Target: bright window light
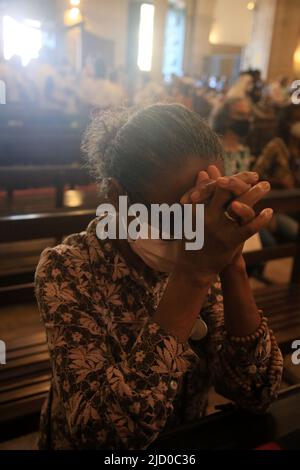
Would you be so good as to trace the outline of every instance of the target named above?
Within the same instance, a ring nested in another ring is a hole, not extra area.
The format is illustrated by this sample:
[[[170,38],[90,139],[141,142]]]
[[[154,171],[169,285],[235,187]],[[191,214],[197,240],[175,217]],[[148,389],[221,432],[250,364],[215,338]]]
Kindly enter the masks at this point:
[[[22,22],[27,26],[28,26],[32,28],[37,28],[38,30],[41,26],[41,22],[37,20],[30,19],[26,19]]]
[[[70,4],[73,6],[79,6],[80,4],[80,0],[70,0]]]
[[[155,7],[150,4],[145,3],[141,5],[140,16],[139,34],[138,47],[138,58],[137,62],[138,66],[141,71],[150,71],[152,63],[153,37],[154,13]]]
[[[24,23],[19,22],[9,16],[3,16],[3,39],[4,59],[9,60],[13,55],[18,55],[21,57],[22,63],[25,67],[32,59],[38,58],[40,50],[42,46],[42,34],[39,28],[40,24],[39,22],[34,21],[34,28],[33,25],[32,20],[24,20]]]

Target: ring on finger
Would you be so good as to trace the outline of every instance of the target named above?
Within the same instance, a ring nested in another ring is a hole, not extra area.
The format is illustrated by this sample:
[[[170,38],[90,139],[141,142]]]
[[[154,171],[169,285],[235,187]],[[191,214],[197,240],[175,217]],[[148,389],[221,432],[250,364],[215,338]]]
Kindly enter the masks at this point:
[[[230,215],[228,211],[226,210],[225,209],[224,214],[225,216],[228,220],[237,224],[238,223],[236,219]]]

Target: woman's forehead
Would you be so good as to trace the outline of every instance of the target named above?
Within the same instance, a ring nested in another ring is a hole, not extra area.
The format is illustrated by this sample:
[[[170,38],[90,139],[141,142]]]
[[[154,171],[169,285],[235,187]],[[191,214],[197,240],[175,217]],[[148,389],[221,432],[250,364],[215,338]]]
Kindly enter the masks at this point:
[[[180,201],[181,197],[189,190],[196,185],[197,177],[200,171],[207,170],[208,166],[213,164],[218,167],[221,173],[223,174],[223,165],[221,160],[217,158],[215,161],[206,161],[203,159],[195,157],[187,160],[186,165],[185,165],[179,169],[174,168],[167,173],[165,172],[157,177],[156,186],[150,189],[147,193],[147,199],[153,203],[166,203],[171,204]]]

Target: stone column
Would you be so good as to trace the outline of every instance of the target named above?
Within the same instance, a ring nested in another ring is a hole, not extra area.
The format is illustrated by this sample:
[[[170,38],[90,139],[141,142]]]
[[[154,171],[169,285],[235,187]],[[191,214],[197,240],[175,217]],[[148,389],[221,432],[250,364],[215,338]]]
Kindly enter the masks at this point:
[[[211,47],[209,41],[209,35],[213,23],[216,0],[187,0],[187,26],[185,56],[184,62],[185,68],[185,73],[195,76],[199,76],[203,73],[204,59],[210,55]]]

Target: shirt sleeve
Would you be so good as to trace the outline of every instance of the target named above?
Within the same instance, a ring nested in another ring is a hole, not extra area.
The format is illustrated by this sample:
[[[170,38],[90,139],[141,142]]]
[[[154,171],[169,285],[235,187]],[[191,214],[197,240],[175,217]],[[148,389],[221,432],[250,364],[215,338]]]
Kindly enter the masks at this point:
[[[118,336],[117,325],[111,321],[115,311],[107,309],[107,305],[99,300],[96,305],[86,293],[84,276],[74,278],[74,274],[61,255],[52,249],[43,254],[36,273],[36,295],[46,330],[54,382],[67,421],[67,432],[76,448],[144,449],[160,434],[173,410],[173,402],[178,390],[181,379],[196,355],[187,343],[181,343],[173,336],[169,334],[150,318],[142,324],[129,354],[125,354],[119,342],[126,339]]]
[[[204,309],[202,315],[209,326],[209,360],[211,367],[213,384],[217,392],[234,402],[239,406],[250,411],[259,412],[264,412],[276,397],[281,382],[283,365],[282,355],[271,330],[266,326],[258,337],[247,343],[235,343],[227,336],[224,324],[223,299],[219,281],[212,288],[209,294],[207,304]]]

